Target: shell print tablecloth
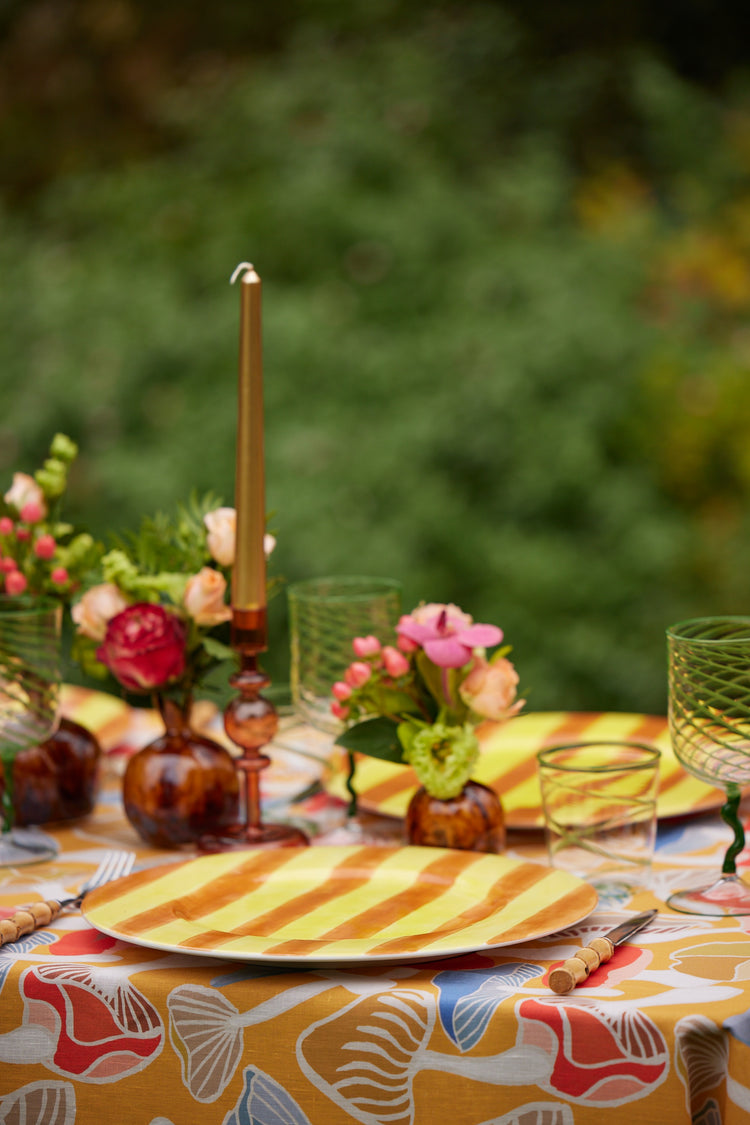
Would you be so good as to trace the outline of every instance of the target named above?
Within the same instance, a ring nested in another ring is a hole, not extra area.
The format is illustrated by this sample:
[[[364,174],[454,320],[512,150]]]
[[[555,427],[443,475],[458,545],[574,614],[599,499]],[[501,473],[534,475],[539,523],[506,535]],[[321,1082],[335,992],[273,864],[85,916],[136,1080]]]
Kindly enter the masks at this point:
[[[12,1125],[196,1125],[418,1125],[449,1120],[456,1125],[602,1125],[665,1122],[689,1125],[746,1125],[750,1118],[750,919],[712,919],[675,914],[664,905],[672,890],[719,867],[730,834],[717,815],[661,821],[651,887],[631,897],[616,891],[574,923],[559,913],[566,927],[496,948],[478,946],[456,956],[374,963],[361,956],[342,965],[317,963],[307,955],[286,962],[234,958],[217,948],[192,955],[171,941],[162,949],[140,944],[136,930],[158,924],[165,896],[148,896],[166,865],[193,861],[192,853],[158,852],[141,843],[123,816],[117,786],[106,787],[92,816],[48,830],[61,848],[58,858],[29,868],[0,870],[0,910],[7,916],[21,903],[75,892],[109,847],[132,847],[144,878],[136,901],[118,897],[129,884],[113,885],[110,901],[125,902],[130,938],[93,928],[79,912],[65,912],[53,925],[0,949],[0,1123]],[[171,896],[168,914],[214,934],[230,926],[254,932],[271,925],[270,914],[237,907],[236,875],[226,885],[218,872],[213,888],[194,881]],[[546,984],[551,967],[634,912],[655,905],[659,916],[570,995],[555,996]],[[512,833],[502,868],[514,870],[545,862],[541,833],[527,829]],[[295,912],[303,919],[307,905],[323,910],[325,878],[302,879]],[[429,900],[439,895],[443,856],[438,849],[415,881]],[[333,907],[339,893],[332,887],[332,930],[348,926],[352,911]],[[356,873],[358,858],[332,850],[328,875],[344,861]],[[362,888],[376,859],[362,857]],[[750,871],[750,854],[740,856],[740,870]],[[427,933],[435,931],[435,915],[429,907]]]

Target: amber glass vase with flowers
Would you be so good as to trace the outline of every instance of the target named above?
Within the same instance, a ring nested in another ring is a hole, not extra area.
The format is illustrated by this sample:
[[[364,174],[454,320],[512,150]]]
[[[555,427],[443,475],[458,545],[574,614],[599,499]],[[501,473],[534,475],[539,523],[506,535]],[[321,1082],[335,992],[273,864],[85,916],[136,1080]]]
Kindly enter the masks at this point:
[[[32,473],[14,471],[10,485],[0,500],[0,591],[5,605],[32,608],[43,603],[66,610],[72,597],[98,564],[103,548],[86,532],[75,528],[62,517],[70,470],[78,455],[77,445],[63,433],[55,434],[43,464]],[[44,741],[31,743],[15,755],[10,779],[13,796],[5,793],[5,779],[0,777],[0,793],[12,806],[16,825],[25,826],[76,819],[92,811],[97,791],[101,750],[96,737],[80,724],[64,716],[58,719],[55,730]]]
[[[407,809],[406,832],[409,843],[490,852],[504,850],[505,830],[501,800],[495,791],[470,778],[480,753],[476,727],[482,721],[503,722],[519,712],[525,701],[517,698],[518,674],[507,656],[509,647],[498,648],[504,635],[495,625],[479,624],[456,605],[423,604],[399,620],[396,646],[383,646],[373,637],[353,638],[353,660],[342,680],[332,686],[332,712],[348,726],[336,741],[350,752],[349,788],[354,808],[356,801],[355,757],[359,753],[411,765],[420,784]],[[487,648],[497,649],[488,659]]]
[[[169,848],[192,844],[203,835],[220,832],[238,819],[239,782],[232,756],[221,744],[191,728],[192,703],[199,688],[206,694],[206,678],[221,663],[234,658],[229,643],[229,578],[234,559],[235,512],[209,496],[178,507],[175,516],[159,515],[144,519],[138,532],[123,539],[101,559],[102,581],[86,591],[71,611],[78,633],[75,652],[84,668],[93,674],[112,675],[126,695],[150,697],[164,720],[165,733],[130,758],[123,779],[124,812],[140,836],[153,846]],[[274,544],[268,536],[267,551]]]

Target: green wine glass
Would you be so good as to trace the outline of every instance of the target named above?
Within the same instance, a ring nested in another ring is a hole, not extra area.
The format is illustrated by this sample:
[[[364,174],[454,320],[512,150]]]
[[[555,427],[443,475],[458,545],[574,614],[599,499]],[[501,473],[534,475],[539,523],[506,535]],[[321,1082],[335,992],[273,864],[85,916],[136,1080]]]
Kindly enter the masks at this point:
[[[46,740],[57,729],[59,704],[61,607],[57,604],[39,599],[27,600],[20,598],[0,597],[0,758],[3,767],[2,828],[0,835],[0,866],[17,866],[51,858],[57,853],[48,836],[33,828],[14,828],[14,762],[23,750]]]
[[[750,784],[750,617],[714,616],[688,620],[672,626],[667,630],[670,734],[675,755],[689,773],[710,785],[724,788],[728,797],[720,813],[735,835],[724,857],[721,874],[706,885],[679,891],[666,900],[672,909],[686,913],[719,916],[750,915],[750,887],[737,873],[736,860],[745,845],[745,832],[738,812],[743,786]]]

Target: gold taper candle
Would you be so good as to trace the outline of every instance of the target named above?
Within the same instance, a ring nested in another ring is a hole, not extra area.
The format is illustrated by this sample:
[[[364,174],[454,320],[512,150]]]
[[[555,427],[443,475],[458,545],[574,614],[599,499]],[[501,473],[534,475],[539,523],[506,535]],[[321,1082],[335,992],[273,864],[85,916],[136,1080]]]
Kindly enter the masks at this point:
[[[265,486],[264,463],[261,280],[251,263],[240,263],[231,277],[232,284],[240,276],[241,284],[238,390],[238,413],[235,494],[236,522],[236,546],[232,582],[232,607],[234,611],[263,610],[266,605],[266,566],[264,548],[265,524]]]

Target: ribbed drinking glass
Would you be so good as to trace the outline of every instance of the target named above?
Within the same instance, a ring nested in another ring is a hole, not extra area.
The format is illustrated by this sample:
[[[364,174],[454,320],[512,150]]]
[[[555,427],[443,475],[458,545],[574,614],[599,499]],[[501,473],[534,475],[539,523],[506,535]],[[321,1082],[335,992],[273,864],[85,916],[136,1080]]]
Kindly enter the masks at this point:
[[[677,911],[708,915],[750,915],[750,888],[736,872],[736,858],[744,848],[745,838],[743,826],[738,814],[742,788],[750,783],[750,617],[716,616],[688,620],[667,629],[670,734],[675,754],[687,771],[708,784],[724,788],[728,797],[720,813],[735,835],[727,850],[720,875],[707,884],[678,892],[669,898],[668,905]]]
[[[45,741],[55,731],[58,721],[60,677],[60,643],[61,609],[59,605],[39,600],[0,597],[0,757],[3,766],[2,827],[0,834],[0,866],[14,866],[50,858],[56,854],[49,838],[34,828],[14,829],[13,775],[15,759],[22,750]]]

